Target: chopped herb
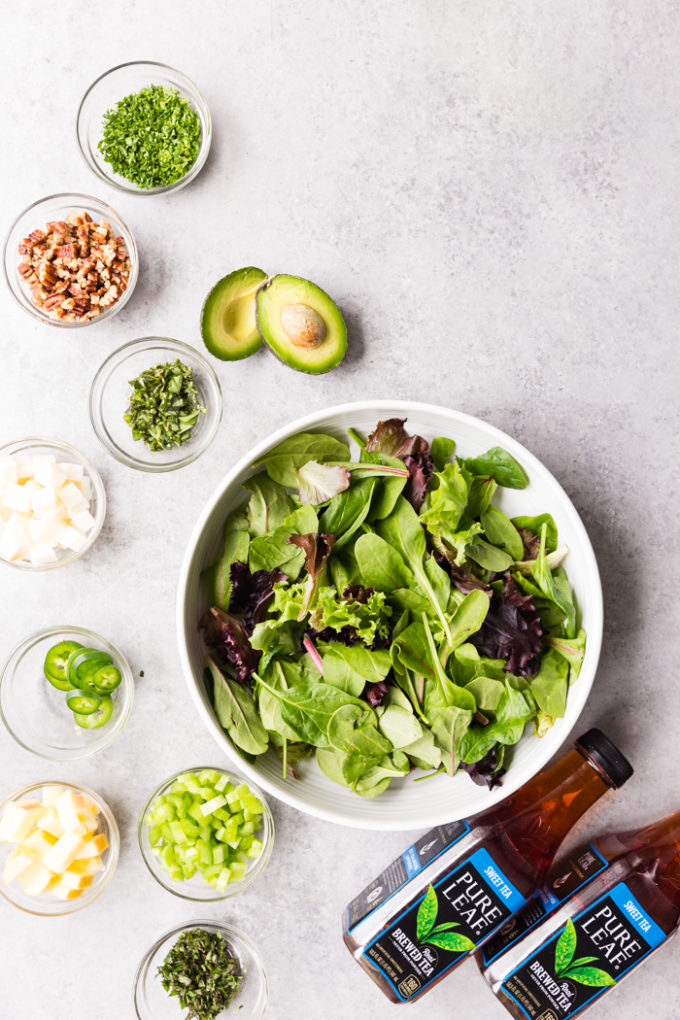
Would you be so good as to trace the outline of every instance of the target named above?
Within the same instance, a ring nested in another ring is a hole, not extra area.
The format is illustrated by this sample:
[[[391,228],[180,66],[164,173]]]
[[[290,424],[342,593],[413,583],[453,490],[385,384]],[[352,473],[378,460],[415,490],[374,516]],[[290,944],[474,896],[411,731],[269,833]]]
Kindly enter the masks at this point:
[[[104,114],[102,137],[97,146],[113,171],[143,190],[171,185],[184,176],[195,162],[200,150],[202,133],[200,120],[187,99],[174,89],[157,85],[151,85],[127,96]]]
[[[199,402],[199,393],[193,381],[193,369],[178,359],[173,363],[163,363],[146,370],[129,383],[133,390],[124,419],[132,428],[133,439],[142,440],[152,452],[170,449],[174,446],[180,446],[189,439],[199,414],[206,412],[206,408]]]
[[[158,971],[164,989],[171,997],[177,996],[182,1009],[188,1009],[186,1020],[214,1020],[222,1010],[227,1009],[240,987],[242,979],[239,961],[232,956],[227,942],[219,933],[198,928],[184,931],[166,956]]]

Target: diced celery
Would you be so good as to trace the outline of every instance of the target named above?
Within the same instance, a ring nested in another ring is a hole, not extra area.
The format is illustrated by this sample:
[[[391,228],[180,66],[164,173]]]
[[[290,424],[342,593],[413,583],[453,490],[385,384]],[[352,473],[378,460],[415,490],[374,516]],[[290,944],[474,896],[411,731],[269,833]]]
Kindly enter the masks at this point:
[[[245,821],[240,828],[241,835],[249,835],[255,832],[256,826],[253,821]]]
[[[250,847],[247,851],[247,856],[252,859],[253,858],[258,858],[261,854],[263,849],[263,845],[262,841],[254,837],[252,843]]]
[[[226,850],[225,845],[221,844],[214,847],[213,850],[213,862],[216,864],[221,864],[224,862],[226,855]]]
[[[169,825],[172,835],[172,840],[176,843],[182,843],[186,841],[188,837],[184,830],[183,822],[170,822]]]
[[[201,806],[201,810],[204,816],[206,817],[225,805],[226,801],[225,797],[221,794],[217,794]]]
[[[232,788],[228,778],[226,775],[222,774],[218,778],[214,784],[214,789],[218,792],[224,792],[228,785],[231,789]]]
[[[201,784],[213,786],[217,783],[220,778],[220,774],[217,770],[211,769],[203,769],[198,775],[198,779]]]
[[[162,838],[163,834],[161,825],[152,825],[148,831],[148,838],[151,845],[153,846],[160,842]]]
[[[231,877],[231,881],[240,881],[244,878],[247,868],[247,860],[245,861],[235,861],[231,863],[229,869]]]
[[[216,882],[216,888],[222,892],[226,889],[226,887],[233,878],[233,871],[231,867],[226,867],[221,870]]]
[[[188,810],[188,814],[196,821],[200,823],[202,822],[204,817],[201,808],[201,802],[195,802]]]

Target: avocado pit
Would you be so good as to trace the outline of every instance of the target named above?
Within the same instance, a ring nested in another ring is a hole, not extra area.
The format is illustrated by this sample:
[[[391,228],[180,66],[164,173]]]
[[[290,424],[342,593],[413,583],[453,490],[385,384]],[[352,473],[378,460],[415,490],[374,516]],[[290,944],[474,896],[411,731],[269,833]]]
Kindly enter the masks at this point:
[[[323,319],[315,309],[303,303],[287,304],[282,308],[280,316],[282,328],[290,343],[296,347],[303,348],[316,348],[323,342],[327,334],[326,324]]]

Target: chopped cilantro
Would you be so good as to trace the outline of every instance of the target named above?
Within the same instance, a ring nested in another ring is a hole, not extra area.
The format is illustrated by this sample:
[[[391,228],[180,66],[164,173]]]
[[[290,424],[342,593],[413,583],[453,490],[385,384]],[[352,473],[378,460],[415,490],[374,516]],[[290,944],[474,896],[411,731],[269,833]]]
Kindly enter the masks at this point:
[[[196,160],[200,150],[202,133],[200,120],[187,99],[176,90],[158,85],[151,85],[124,98],[104,114],[103,135],[97,146],[113,171],[144,190],[173,184],[187,173]]]

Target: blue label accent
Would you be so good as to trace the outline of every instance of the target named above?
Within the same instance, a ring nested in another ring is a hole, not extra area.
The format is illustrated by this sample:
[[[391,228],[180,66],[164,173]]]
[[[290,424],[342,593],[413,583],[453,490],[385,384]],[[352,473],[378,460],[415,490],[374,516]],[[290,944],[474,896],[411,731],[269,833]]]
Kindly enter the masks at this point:
[[[491,940],[480,950],[484,964],[487,966],[510,948],[519,937],[523,937],[544,920],[545,916],[550,913],[561,903],[572,896],[608,866],[608,861],[592,844],[588,844],[588,851],[601,861],[600,867],[595,870],[590,870],[585,878],[576,886],[568,885],[568,894],[561,897],[557,896],[551,888],[543,888],[538,891],[537,895],[546,913],[540,915],[530,924],[526,928],[518,929],[514,939],[503,943],[494,953],[493,950],[496,944],[496,939]],[[524,917],[524,913],[520,915],[520,920]],[[528,904],[527,912],[532,905]]]
[[[624,969],[616,968],[617,973],[613,976],[616,983],[644,959],[668,937],[644,909],[630,891],[625,882],[621,882],[614,886],[587,907],[571,918],[578,933],[590,925],[590,921],[596,914],[596,908],[608,898],[620,910],[642,943],[641,950]],[[523,1015],[530,1020],[534,1020],[536,1014],[530,1014],[519,999],[507,987],[508,982],[519,972],[525,970],[533,961],[542,956],[544,950],[549,946],[551,951],[561,933],[556,931],[542,945],[514,969],[504,980],[501,986],[504,993],[517,1004]],[[576,1012],[580,1012],[612,986],[595,988],[587,998],[579,1000],[577,1007],[562,1013],[562,1020],[567,1020]],[[610,968],[606,967],[606,961],[602,960],[600,964],[610,973]],[[582,924],[578,924],[585,918]]]
[[[521,894],[498,867],[486,849],[482,848],[473,853],[468,860],[479,872],[489,885],[507,906],[510,913],[515,913],[526,903],[526,897]]]
[[[628,919],[650,947],[655,949],[666,937],[664,931],[658,926],[630,892],[624,882],[620,883],[611,890],[608,894],[614,902]]]
[[[422,865],[418,857],[417,852],[414,846],[410,846],[402,855],[402,859],[404,863],[409,880],[421,870],[424,865]]]

